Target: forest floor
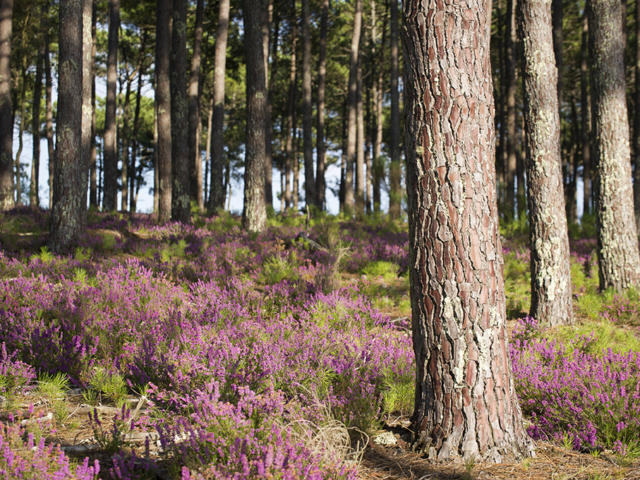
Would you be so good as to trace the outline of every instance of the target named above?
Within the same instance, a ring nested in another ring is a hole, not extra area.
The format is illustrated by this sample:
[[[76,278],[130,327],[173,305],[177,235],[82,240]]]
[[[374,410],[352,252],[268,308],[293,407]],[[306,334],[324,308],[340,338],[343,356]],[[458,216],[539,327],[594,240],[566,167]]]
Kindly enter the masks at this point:
[[[158,227],[145,215],[91,215],[88,233],[75,251],[59,257],[46,250],[46,212],[19,210],[0,217],[0,470],[13,478],[125,479],[262,478],[353,480],[502,479],[640,479],[640,295],[633,290],[621,295],[598,291],[593,231],[573,228],[572,267],[576,321],[572,326],[544,329],[526,315],[529,299],[529,254],[522,232],[505,229],[504,265],[508,323],[515,380],[529,432],[535,439],[537,457],[504,464],[432,462],[411,451],[406,433],[413,400],[413,377],[406,226],[380,219],[358,223],[324,219],[309,226],[302,217],[273,219],[268,232],[257,236],[241,231],[237,217],[197,218],[193,226],[174,224]]]

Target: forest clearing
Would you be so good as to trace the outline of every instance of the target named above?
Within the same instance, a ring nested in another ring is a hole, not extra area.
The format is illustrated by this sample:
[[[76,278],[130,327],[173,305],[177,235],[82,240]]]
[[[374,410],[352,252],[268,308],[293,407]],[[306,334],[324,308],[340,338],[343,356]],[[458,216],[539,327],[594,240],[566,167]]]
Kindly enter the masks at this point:
[[[640,479],[640,1],[599,0],[0,0],[0,479],[60,480],[227,479],[329,480],[430,479]]]
[[[640,478],[640,425],[640,345],[638,317],[640,297],[630,290],[626,295],[599,294],[594,252],[593,230],[578,233],[571,252],[576,325],[547,329],[525,316],[529,300],[528,250],[520,237],[507,238],[504,249],[510,353],[517,390],[530,435],[536,439],[537,457],[493,466],[481,462],[433,463],[411,452],[407,430],[413,406],[414,362],[410,331],[407,276],[408,240],[405,225],[382,220],[365,222],[318,220],[307,228],[303,216],[273,219],[264,234],[247,234],[235,217],[195,218],[193,225],[171,223],[159,228],[145,215],[92,215],[85,239],[71,255],[54,255],[46,248],[46,214],[21,210],[2,215],[0,239],[2,243],[0,305],[0,381],[2,437],[0,467],[7,478],[43,478],[62,470],[65,478],[95,479],[97,459],[100,478],[404,478],[566,478],[599,479]]]

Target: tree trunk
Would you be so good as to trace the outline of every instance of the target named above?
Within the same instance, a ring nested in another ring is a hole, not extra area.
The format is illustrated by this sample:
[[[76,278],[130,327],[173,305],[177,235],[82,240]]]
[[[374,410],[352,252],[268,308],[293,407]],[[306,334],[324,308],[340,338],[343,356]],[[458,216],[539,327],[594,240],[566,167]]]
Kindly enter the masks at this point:
[[[66,251],[78,240],[84,228],[86,213],[82,192],[86,189],[86,164],[82,159],[82,141],[81,137],[82,117],[82,96],[78,94],[78,86],[83,84],[82,61],[83,0],[61,0],[59,10],[59,69],[58,92],[57,131],[56,160],[54,169],[53,196],[53,205],[51,219],[51,248],[56,252]]]
[[[52,209],[53,201],[53,185],[55,158],[53,124],[53,111],[52,88],[52,71],[50,57],[50,48],[48,34],[45,40],[45,55],[44,59],[45,65],[45,133],[47,141],[48,152],[49,194],[49,201],[48,203],[49,209]]]
[[[42,92],[42,82],[44,55],[45,51],[43,43],[39,50],[37,58],[35,80],[33,90],[32,130],[32,157],[30,189],[30,205],[33,207],[39,207],[39,182],[40,160],[40,139],[41,119],[40,112]]]
[[[385,20],[383,27],[381,43],[381,47],[379,51],[379,58],[375,59],[379,67],[375,76],[372,93],[374,104],[375,135],[373,145],[373,206],[374,212],[380,212],[381,196],[381,184],[384,178],[384,163],[381,154],[381,148],[383,137],[383,91],[384,59],[386,28],[387,23]],[[374,32],[374,44],[378,42],[376,32]]]
[[[200,81],[201,59],[201,50],[203,34],[203,14],[204,0],[197,0],[196,6],[195,29],[192,60],[191,60],[188,90],[188,133],[189,157],[192,163],[190,170],[190,200],[201,209],[204,207],[202,162],[200,151],[200,145],[198,133],[200,122]]]
[[[413,315],[413,341],[417,365],[415,403],[411,430],[415,432],[414,447],[435,459],[444,460],[460,456],[464,459],[499,462],[505,457],[529,455],[534,449],[524,428],[512,377],[508,353],[502,259],[495,187],[493,102],[489,53],[490,0],[476,0],[457,6],[455,12],[435,0],[407,0],[404,5],[403,45],[405,62],[406,138],[405,150],[408,172],[411,304]]]
[[[251,232],[262,232],[266,227],[265,180],[266,143],[267,139],[266,129],[267,99],[267,90],[264,51],[262,47],[262,33],[264,26],[267,21],[268,5],[266,0],[243,0],[243,13],[245,33],[245,55],[247,71],[246,79],[247,111],[245,168],[244,181],[244,204],[242,222],[244,228]]]
[[[531,259],[531,304],[530,315],[539,321],[553,326],[573,322],[573,310],[569,259],[570,255],[563,189],[558,94],[554,87],[557,83],[557,73],[552,32],[551,0],[519,0],[519,20],[520,36],[523,40],[523,72],[525,99],[525,119],[527,152],[526,171],[528,183],[528,195]]]
[[[172,0],[158,0],[157,5],[156,50],[156,90],[155,94],[157,111],[157,142],[156,147],[158,179],[156,184],[158,195],[158,221],[162,224],[167,222],[171,219],[172,196],[172,147],[171,124],[171,83],[170,78],[171,34],[171,11]]]
[[[589,95],[588,48],[588,23],[586,11],[583,14],[583,27],[581,43],[581,61],[580,74],[581,96],[581,143],[583,170],[583,213],[592,213],[592,189],[591,166],[591,154],[592,150],[591,139],[591,96]]]
[[[329,0],[322,0],[322,6],[320,22],[319,54],[318,69],[317,112],[317,132],[316,139],[317,143],[316,150],[316,205],[318,209],[323,210],[325,205],[326,185],[325,175],[326,161],[325,128],[325,106],[326,72],[327,68],[326,53],[328,24],[329,4]]]
[[[617,291],[638,285],[640,278],[640,261],[633,206],[629,142],[629,131],[626,102],[626,84],[624,66],[624,50],[621,5],[620,0],[591,0],[588,4],[589,28],[592,68],[593,120],[595,145],[597,202],[596,209],[597,218],[600,289],[612,287]]]
[[[507,105],[506,136],[506,163],[505,186],[506,190],[505,205],[507,220],[513,219],[515,215],[516,200],[517,146],[517,111],[516,106],[517,84],[517,76],[516,43],[517,39],[516,24],[516,18],[517,0],[507,0],[505,61],[506,65],[505,86]]]
[[[130,126],[129,117],[130,119],[130,104],[131,90],[135,72],[130,73],[132,74],[127,74],[125,91],[123,101],[121,102],[122,114],[122,133],[121,137],[122,161],[122,167],[120,173],[121,182],[120,195],[120,209],[123,211],[128,211],[128,180],[129,174],[130,152],[129,147],[133,130]],[[123,63],[127,65],[127,59],[123,57]]]
[[[138,78],[134,114],[132,134],[131,159],[130,164],[130,195],[129,204],[131,212],[135,212],[137,207],[137,192],[139,188],[137,180],[137,176],[136,164],[138,151],[137,133],[140,128],[140,118],[142,91],[144,69],[144,48],[146,45],[147,33],[145,29],[142,34],[141,46],[141,53],[139,58],[138,71]]]
[[[92,127],[93,109],[92,99],[93,71],[93,40],[92,36],[93,0],[82,0],[83,15],[82,24],[82,101],[81,154],[83,181],[88,179],[84,177],[88,172],[90,163],[92,143],[92,135],[93,131]],[[87,193],[88,185],[84,183],[81,190],[81,202],[84,209],[87,203]]]
[[[362,93],[363,88],[362,81],[362,61],[360,54],[357,67],[356,80],[356,153],[356,215],[360,218],[364,217],[365,209],[365,146],[364,123],[363,94]]]
[[[205,171],[203,176],[204,184],[203,188],[204,194],[204,202],[208,207],[210,196],[210,187],[209,180],[211,160],[211,143],[213,123],[213,95],[212,95],[209,102],[209,106],[207,118],[207,137],[205,143],[206,148],[205,155]]]
[[[302,28],[303,50],[303,63],[302,67],[303,73],[302,85],[303,101],[303,147],[305,178],[305,200],[307,208],[315,204],[315,184],[313,154],[312,125],[311,56],[310,9],[309,0],[302,0]]]
[[[285,163],[285,189],[284,189],[286,209],[292,208],[293,198],[291,189],[293,182],[289,183],[289,178],[292,173],[296,153],[294,153],[294,144],[296,141],[296,130],[297,126],[296,109],[297,87],[297,44],[298,36],[297,23],[295,11],[295,0],[292,0],[292,15],[291,19],[292,37],[290,65],[289,86],[287,107],[288,109],[286,126],[285,149],[286,158]]]
[[[91,207],[96,208],[99,206],[97,183],[97,166],[96,129],[96,82],[95,69],[92,67],[91,90],[91,143],[89,163],[89,203]],[[92,7],[92,23],[91,27],[92,43],[91,57],[92,65],[95,61],[96,55],[96,25],[97,21],[96,4],[94,0]]]
[[[634,162],[635,166],[634,173],[634,199],[636,226],[640,229],[640,2],[636,1],[635,18],[635,64],[634,68],[635,74],[634,99],[635,111],[634,109],[633,148]]]
[[[172,220],[188,223],[190,219],[190,168],[192,164],[189,157],[188,134],[188,109],[186,77],[187,70],[186,51],[186,24],[187,0],[173,0],[172,38],[171,59],[171,124],[172,146]]]
[[[224,162],[224,137],[223,133],[224,119],[225,75],[227,40],[228,36],[230,0],[220,0],[218,25],[216,34],[214,58],[213,114],[212,125],[213,131],[211,139],[212,164],[210,182],[209,209],[213,211],[224,208],[225,191],[223,174]]]
[[[401,203],[402,199],[401,182],[400,120],[400,101],[398,84],[399,72],[399,46],[398,23],[398,9],[397,0],[390,0],[390,30],[391,90],[391,104],[390,123],[391,133],[390,146],[391,160],[389,172],[389,214],[391,218],[399,218],[401,214]]]
[[[109,0],[109,21],[107,67],[107,82],[104,143],[104,172],[103,211],[114,211],[117,207],[117,166],[118,162],[117,135],[117,97],[116,93],[117,85],[117,62],[119,27],[120,23],[119,0]]]
[[[357,74],[360,51],[360,43],[362,19],[362,0],[354,0],[354,9],[353,28],[351,44],[350,63],[348,86],[347,109],[348,107],[347,129],[346,162],[344,189],[344,211],[348,216],[352,215],[355,207],[354,188],[354,171],[357,153]]]
[[[552,39],[555,64],[557,68],[557,93],[559,110],[562,106],[563,82],[563,72],[564,68],[563,59],[563,0],[552,0],[551,9],[552,7]]]
[[[23,65],[21,76],[20,97],[16,100],[20,110],[19,114],[20,122],[18,132],[18,146],[15,157],[14,162],[15,179],[14,183],[15,187],[15,202],[16,206],[22,206],[22,183],[21,181],[22,171],[20,162],[23,149],[23,137],[25,124],[26,110],[26,103],[25,99],[26,93],[26,77],[27,69],[26,65]]]
[[[11,69],[10,65],[11,51],[12,23],[14,0],[0,0],[0,212],[13,208],[14,204],[13,189],[13,153],[12,149],[13,141],[13,111],[11,93]]]
[[[272,176],[273,172],[272,145],[272,114],[269,93],[270,77],[269,70],[270,32],[273,15],[273,0],[267,0],[267,5],[266,7],[267,11],[266,20],[261,29],[265,79],[267,87],[267,94],[265,120],[265,133],[266,137],[265,142],[264,172],[265,176],[265,202],[270,208],[273,204],[273,187]]]

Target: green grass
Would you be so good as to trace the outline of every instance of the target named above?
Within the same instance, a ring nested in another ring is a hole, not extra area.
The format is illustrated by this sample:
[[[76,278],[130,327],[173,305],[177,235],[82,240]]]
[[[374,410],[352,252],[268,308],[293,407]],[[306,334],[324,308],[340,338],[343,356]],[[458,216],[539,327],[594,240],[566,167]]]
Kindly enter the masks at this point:
[[[382,277],[385,281],[390,282],[394,281],[398,276],[398,265],[392,262],[386,261],[372,261],[374,262],[369,262],[361,269],[361,273],[362,273],[368,276],[377,277]]]
[[[558,340],[564,344],[568,351],[572,351],[576,345],[571,341],[577,337],[592,337],[591,341],[586,343],[584,350],[588,353],[596,355],[600,355],[609,348],[616,353],[624,353],[630,351],[640,352],[640,339],[627,329],[619,327],[607,320],[598,320],[596,321],[587,321],[581,324],[571,325],[556,327],[544,333],[546,338]]]

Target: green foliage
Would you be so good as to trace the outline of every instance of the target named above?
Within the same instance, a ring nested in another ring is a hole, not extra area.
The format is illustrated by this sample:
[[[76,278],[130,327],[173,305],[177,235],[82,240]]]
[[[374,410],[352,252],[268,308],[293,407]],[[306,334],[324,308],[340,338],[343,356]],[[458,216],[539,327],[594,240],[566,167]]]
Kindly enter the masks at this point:
[[[523,239],[529,236],[529,224],[527,215],[522,215],[517,218],[501,221],[500,226],[500,231],[501,235],[505,237],[510,239],[519,238]]]
[[[41,375],[38,381],[38,393],[49,400],[64,398],[64,397],[69,389],[69,378],[63,373],[56,373],[55,375],[45,374]]]
[[[508,318],[515,318],[523,316],[528,312],[530,305],[530,274],[528,262],[518,259],[516,254],[510,252],[504,256],[504,270],[505,288],[507,307],[507,314]]]
[[[86,394],[88,400],[92,400],[95,405],[95,400],[105,399],[113,403],[117,406],[122,406],[127,394],[127,387],[126,382],[120,374],[109,372],[103,368],[96,368],[92,376],[89,381],[89,390]],[[88,393],[92,391],[95,393]]]
[[[169,263],[173,259],[185,259],[185,251],[187,244],[184,239],[180,239],[178,242],[167,245],[160,250],[160,255],[161,261],[165,263]]]
[[[383,383],[383,412],[388,415],[396,415],[407,416],[411,414],[414,406],[415,384],[415,377],[411,375],[398,376],[392,372],[388,372],[385,376]]]
[[[273,255],[263,262],[263,270],[260,277],[261,282],[267,284],[272,285],[280,282],[284,280],[294,281],[299,278],[294,259],[288,259],[280,255]]]
[[[640,338],[628,329],[617,326],[611,322],[606,320],[596,320],[594,321],[587,321],[582,324],[561,326],[552,329],[545,333],[545,337],[558,340],[566,346],[568,352],[571,352],[579,344],[582,351],[595,355],[602,355],[604,351],[610,350],[615,353],[624,353],[630,351],[640,352]],[[581,337],[591,338],[589,342],[573,342],[572,340]]]
[[[38,260],[45,264],[49,264],[53,261],[54,257],[54,256],[50,250],[45,246],[44,246],[40,248],[40,253],[31,255],[31,260]]]
[[[391,281],[395,280],[398,276],[398,265],[394,263],[387,261],[375,261],[366,263],[361,271],[365,275],[377,277],[382,277],[386,281]]]

